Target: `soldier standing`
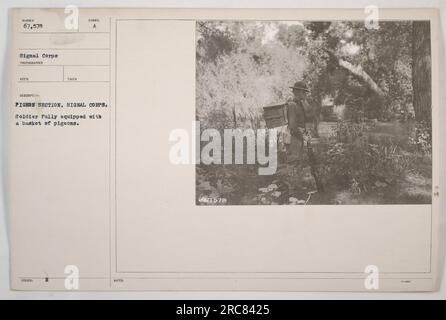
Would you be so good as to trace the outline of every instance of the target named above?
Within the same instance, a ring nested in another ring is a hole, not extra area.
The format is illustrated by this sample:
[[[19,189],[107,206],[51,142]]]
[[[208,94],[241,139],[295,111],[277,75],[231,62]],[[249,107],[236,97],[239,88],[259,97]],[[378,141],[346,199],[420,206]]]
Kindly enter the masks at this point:
[[[306,125],[307,119],[306,110],[309,110],[309,106],[305,98],[306,93],[309,91],[303,81],[297,81],[291,88],[293,93],[293,97],[287,104],[287,108],[288,128],[291,135],[287,152],[287,158],[289,162],[298,161],[302,159],[304,152],[304,135],[306,132]]]
[[[321,180],[315,155],[311,146],[309,133],[306,129],[306,122],[313,122],[313,134],[318,138],[318,127],[320,112],[320,108],[315,106],[310,106],[306,99],[306,93],[309,92],[304,82],[298,81],[291,87],[294,96],[292,100],[287,102],[287,108],[288,128],[290,132],[290,143],[287,152],[287,158],[288,162],[297,162],[298,167],[301,164],[306,150],[310,167],[311,173],[315,181],[317,189],[321,193],[324,189]],[[304,140],[308,141],[305,149],[304,145]]]

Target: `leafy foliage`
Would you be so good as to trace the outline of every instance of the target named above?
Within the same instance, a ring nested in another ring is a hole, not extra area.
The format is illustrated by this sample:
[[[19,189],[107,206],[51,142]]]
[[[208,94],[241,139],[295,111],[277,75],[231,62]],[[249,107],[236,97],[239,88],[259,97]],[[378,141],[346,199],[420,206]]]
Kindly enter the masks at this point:
[[[337,142],[331,145],[323,156],[323,160],[326,178],[344,186],[357,193],[373,189],[374,187],[392,185],[404,179],[406,173],[413,170],[414,160],[417,157],[408,151],[408,146],[400,145],[391,139],[381,139],[378,143],[374,143],[375,138],[368,133],[369,126],[363,123],[359,124],[353,123],[340,123],[336,130]]]

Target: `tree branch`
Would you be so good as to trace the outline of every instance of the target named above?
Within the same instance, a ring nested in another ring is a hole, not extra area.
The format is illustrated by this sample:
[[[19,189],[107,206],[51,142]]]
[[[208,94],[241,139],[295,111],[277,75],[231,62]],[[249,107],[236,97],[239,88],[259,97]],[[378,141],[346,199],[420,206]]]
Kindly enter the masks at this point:
[[[342,67],[363,80],[370,88],[380,96],[382,97],[386,94],[384,92],[376,83],[363,69],[360,65],[354,65],[347,61],[339,58],[335,55],[332,51],[326,50],[327,53],[338,61],[338,65]]]

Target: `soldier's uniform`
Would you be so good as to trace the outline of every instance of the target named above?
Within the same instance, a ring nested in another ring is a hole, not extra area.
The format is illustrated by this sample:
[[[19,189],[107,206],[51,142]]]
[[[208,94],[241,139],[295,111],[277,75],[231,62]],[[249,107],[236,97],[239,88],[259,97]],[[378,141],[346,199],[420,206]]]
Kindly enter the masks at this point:
[[[298,170],[302,175],[298,178],[300,182],[304,180],[306,174],[307,178],[310,174],[313,178],[318,192],[324,192],[323,180],[320,171],[320,166],[317,161],[314,151],[310,142],[311,138],[310,132],[313,131],[314,136],[318,138],[318,127],[320,112],[320,108],[316,106],[310,106],[303,95],[298,91],[308,91],[304,83],[298,80],[293,87],[294,98],[287,102],[287,110],[288,130],[290,134],[289,139],[289,144],[287,150],[287,162],[295,163],[296,167],[301,169],[305,168],[309,170]],[[307,122],[313,123],[313,127],[307,132],[306,125]],[[303,144],[306,140],[306,145]]]
[[[306,131],[306,123],[307,119],[306,114],[306,110],[310,109],[308,102],[304,99],[300,100],[293,98],[287,102],[287,109],[288,127],[290,134],[290,139],[289,144],[287,150],[287,160],[290,161],[301,160],[304,154],[304,135]],[[292,88],[308,91],[305,86],[302,82],[297,82]]]

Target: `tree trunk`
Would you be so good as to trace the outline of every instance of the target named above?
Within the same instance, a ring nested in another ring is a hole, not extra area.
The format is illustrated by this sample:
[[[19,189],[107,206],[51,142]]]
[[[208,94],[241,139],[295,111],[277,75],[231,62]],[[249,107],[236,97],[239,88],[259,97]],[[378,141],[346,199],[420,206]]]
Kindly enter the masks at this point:
[[[234,128],[235,130],[237,127],[237,117],[235,107],[235,105],[232,109],[233,118]]]
[[[431,117],[431,53],[430,30],[430,21],[414,21],[412,29],[412,76],[413,98],[413,106],[416,120],[421,121],[430,121]]]

